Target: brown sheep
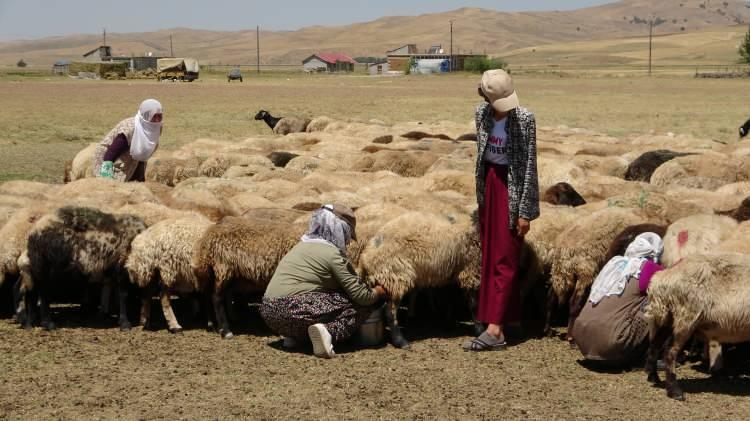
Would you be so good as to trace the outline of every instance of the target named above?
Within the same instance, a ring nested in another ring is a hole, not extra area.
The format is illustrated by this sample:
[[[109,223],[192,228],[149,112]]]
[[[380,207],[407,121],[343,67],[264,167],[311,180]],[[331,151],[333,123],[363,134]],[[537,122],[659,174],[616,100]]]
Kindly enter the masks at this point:
[[[542,201],[555,205],[559,205],[577,207],[586,204],[585,200],[569,183],[561,182],[547,189],[543,196]]]
[[[230,328],[225,309],[225,299],[231,292],[248,293],[264,292],[274,273],[278,263],[299,240],[304,232],[304,226],[269,220],[232,217],[227,217],[218,223],[208,228],[196,246],[192,261],[192,267],[200,283],[213,288],[213,303],[220,335],[225,339],[231,339],[233,335]]]
[[[106,274],[112,274],[116,278],[119,290],[120,306],[119,325],[122,330],[128,330],[130,326],[126,312],[127,290],[127,278],[123,267],[133,239],[147,228],[141,219],[130,215],[111,215],[92,208],[72,207],[63,207],[41,218],[33,227],[28,238],[28,267],[31,276],[24,279],[23,291],[38,298],[42,326],[48,330],[56,328],[50,317],[49,308],[50,292],[63,274],[74,273],[83,276],[93,283],[102,283]],[[32,307],[27,299],[26,311],[33,311]],[[26,319],[27,327],[33,318],[30,314]]]
[[[632,162],[627,168],[624,178],[629,181],[639,181],[650,182],[653,173],[662,164],[678,157],[690,155],[686,153],[682,153],[666,150],[657,150],[644,153]]]

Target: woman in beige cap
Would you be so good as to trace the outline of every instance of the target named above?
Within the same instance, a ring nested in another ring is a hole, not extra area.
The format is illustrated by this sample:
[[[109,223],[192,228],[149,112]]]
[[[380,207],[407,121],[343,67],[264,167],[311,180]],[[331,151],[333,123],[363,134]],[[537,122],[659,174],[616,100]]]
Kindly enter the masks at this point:
[[[336,204],[324,206],[313,213],[308,231],[301,240],[280,262],[265,293],[260,311],[264,320],[272,330],[284,337],[284,347],[291,347],[308,338],[312,342],[314,355],[329,358],[334,357],[333,343],[344,340],[353,335],[372,312],[374,305],[385,297],[385,290],[379,286],[371,288],[361,281],[346,257],[346,247],[351,239],[355,239],[356,219],[352,210],[346,206]]]
[[[491,70],[484,73],[479,88],[479,94],[486,100],[476,109],[476,120],[478,153],[476,167],[476,189],[479,211],[479,225],[482,248],[482,264],[477,319],[487,325],[486,331],[476,338],[464,344],[464,350],[471,351],[499,350],[506,346],[503,325],[520,321],[521,309],[520,295],[517,281],[523,237],[529,230],[531,221],[539,217],[539,199],[536,157],[536,130],[534,114],[521,107],[510,76],[504,70]]]

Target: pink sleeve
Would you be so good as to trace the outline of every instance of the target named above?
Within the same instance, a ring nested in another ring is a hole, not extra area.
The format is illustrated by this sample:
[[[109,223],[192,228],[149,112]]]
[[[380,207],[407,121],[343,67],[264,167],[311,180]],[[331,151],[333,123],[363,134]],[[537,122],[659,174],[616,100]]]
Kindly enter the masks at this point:
[[[658,264],[651,261],[646,261],[643,265],[639,277],[639,288],[641,293],[645,294],[647,290],[652,278],[655,273],[664,269],[661,265]]]

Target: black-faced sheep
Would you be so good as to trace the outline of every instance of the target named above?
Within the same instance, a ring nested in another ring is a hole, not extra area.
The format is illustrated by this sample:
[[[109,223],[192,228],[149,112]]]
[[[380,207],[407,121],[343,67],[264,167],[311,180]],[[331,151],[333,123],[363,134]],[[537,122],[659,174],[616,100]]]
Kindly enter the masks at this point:
[[[738,208],[729,211],[721,212],[717,212],[717,214],[724,215],[728,216],[734,219],[738,222],[742,222],[750,220],[750,197],[744,199]]]
[[[571,206],[574,207],[586,204],[585,200],[569,183],[561,182],[547,189],[545,192],[542,201],[555,205]]]
[[[294,117],[274,117],[267,111],[261,110],[254,116],[255,120],[262,120],[277,134],[282,135],[286,135],[290,133],[296,133],[305,132],[311,120]]]
[[[129,215],[116,215],[108,214],[92,208],[72,207],[63,207],[41,218],[33,227],[28,237],[28,266],[31,276],[24,278],[23,292],[38,297],[42,327],[53,330],[55,326],[50,317],[49,302],[51,292],[62,277],[67,274],[76,274],[88,279],[92,283],[102,283],[105,277],[115,276],[119,289],[120,307],[119,322],[120,328],[125,330],[130,328],[126,310],[127,290],[127,281],[124,266],[133,238],[147,227],[139,218]],[[27,311],[32,311],[32,307],[27,300]],[[32,318],[30,314],[26,322],[31,323]]]
[[[275,151],[266,156],[273,163],[275,167],[282,167],[280,168],[286,167],[289,161],[299,156],[300,155],[288,152],[283,152]]]
[[[662,164],[678,157],[685,156],[690,154],[671,151],[669,150],[656,150],[644,153],[632,162],[628,167],[625,174],[625,180],[632,181],[639,181],[650,182],[653,173]]]
[[[388,222],[372,236],[359,256],[358,271],[370,285],[382,285],[389,293],[388,307],[386,311],[386,320],[391,332],[391,343],[398,348],[409,348],[409,343],[403,336],[396,316],[401,300],[407,293],[420,288],[433,288],[457,283],[463,290],[476,290],[479,286],[479,273],[480,247],[475,227],[452,224],[442,216],[419,212],[410,212]]]
[[[151,299],[157,289],[169,332],[174,333],[181,332],[182,328],[176,319],[170,303],[170,294],[186,294],[196,292],[209,292],[208,285],[200,283],[192,269],[191,263],[195,246],[211,224],[207,219],[200,217],[185,218],[164,220],[152,226],[135,237],[131,246],[131,251],[125,264],[131,282],[143,290],[140,324],[145,328],[149,328]]]
[[[750,132],[750,120],[749,118],[739,129],[739,134],[740,138],[743,138],[747,136],[748,132]]]
[[[262,293],[266,288],[280,260],[297,243],[304,232],[305,226],[262,219],[255,219],[232,217],[227,217],[218,223],[208,228],[196,246],[192,262],[193,269],[200,283],[213,288],[213,303],[220,335],[227,340],[233,337],[226,314],[225,301],[231,293]]]
[[[650,324],[650,345],[646,367],[649,381],[655,384],[660,384],[656,362],[660,351],[664,349],[663,359],[666,365],[666,390],[669,397],[684,401],[684,394],[676,379],[676,358],[686,342],[694,335],[708,343],[736,343],[750,341],[750,312],[748,306],[750,299],[750,261],[746,254],[730,253],[688,256],[678,264],[654,275],[648,290],[649,303],[646,309],[646,317]]]

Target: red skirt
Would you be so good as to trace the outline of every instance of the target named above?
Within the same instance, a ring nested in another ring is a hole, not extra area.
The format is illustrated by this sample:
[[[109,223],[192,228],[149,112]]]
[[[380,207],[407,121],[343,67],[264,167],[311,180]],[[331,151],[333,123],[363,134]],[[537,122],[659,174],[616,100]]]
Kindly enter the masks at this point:
[[[477,319],[482,322],[501,325],[520,321],[521,311],[520,284],[517,280],[523,239],[509,228],[509,200],[507,175],[508,167],[486,164],[484,206],[479,208],[480,233],[482,249],[481,281]]]

